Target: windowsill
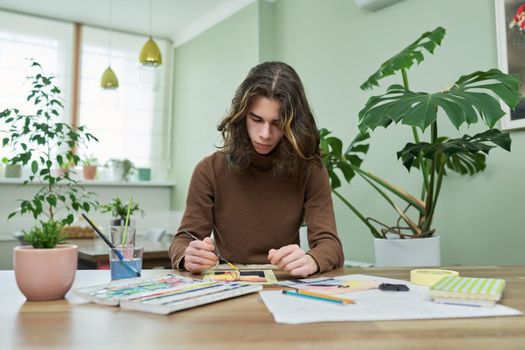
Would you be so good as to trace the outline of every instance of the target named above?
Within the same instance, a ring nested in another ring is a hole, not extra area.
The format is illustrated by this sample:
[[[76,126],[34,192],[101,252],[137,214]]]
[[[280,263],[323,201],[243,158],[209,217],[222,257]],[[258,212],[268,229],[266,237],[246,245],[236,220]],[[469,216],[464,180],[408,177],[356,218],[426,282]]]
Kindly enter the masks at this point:
[[[127,187],[175,187],[175,181],[122,181],[100,180],[79,180],[78,182],[82,185],[87,187],[92,186],[104,186]],[[22,184],[25,180],[21,178],[0,178],[0,185],[15,185]],[[34,183],[29,183],[28,186],[40,186],[41,183],[36,182]]]

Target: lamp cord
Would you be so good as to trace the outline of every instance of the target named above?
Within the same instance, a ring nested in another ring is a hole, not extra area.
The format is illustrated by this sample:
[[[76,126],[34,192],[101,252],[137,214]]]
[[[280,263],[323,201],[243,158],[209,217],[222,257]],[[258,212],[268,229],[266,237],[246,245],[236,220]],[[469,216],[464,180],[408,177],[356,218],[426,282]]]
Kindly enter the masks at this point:
[[[152,35],[152,0],[150,0],[149,3],[150,7],[149,16],[149,34],[151,38]]]
[[[109,62],[109,66],[111,66],[111,61],[112,35],[112,0],[110,0],[109,3],[109,36],[108,40],[109,56],[108,54]]]

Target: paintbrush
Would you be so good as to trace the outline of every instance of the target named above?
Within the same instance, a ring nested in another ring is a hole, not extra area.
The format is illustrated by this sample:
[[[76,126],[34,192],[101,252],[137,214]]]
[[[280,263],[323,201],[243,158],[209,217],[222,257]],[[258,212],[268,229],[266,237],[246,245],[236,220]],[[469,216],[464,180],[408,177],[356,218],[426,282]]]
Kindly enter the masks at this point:
[[[88,223],[110,248],[114,251],[122,265],[131,272],[138,277],[140,277],[140,273],[132,266],[126,263],[125,259],[121,251],[116,248],[109,240],[97,227],[83,212],[82,214],[81,214]]]

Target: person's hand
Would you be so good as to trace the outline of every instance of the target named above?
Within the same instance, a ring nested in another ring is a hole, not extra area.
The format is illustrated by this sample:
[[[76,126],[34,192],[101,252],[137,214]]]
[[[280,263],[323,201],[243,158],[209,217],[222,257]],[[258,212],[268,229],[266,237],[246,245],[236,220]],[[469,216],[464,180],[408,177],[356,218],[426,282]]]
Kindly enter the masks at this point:
[[[270,249],[268,256],[268,260],[273,264],[277,266],[282,270],[290,273],[290,275],[297,277],[305,277],[315,273],[319,270],[317,264],[313,258],[302,250],[297,244],[290,245],[277,249]]]
[[[185,249],[184,264],[184,268],[188,271],[194,273],[198,273],[202,271],[210,268],[216,265],[218,258],[214,252],[214,246],[212,240],[207,236],[203,241],[199,240],[191,241],[187,248]]]

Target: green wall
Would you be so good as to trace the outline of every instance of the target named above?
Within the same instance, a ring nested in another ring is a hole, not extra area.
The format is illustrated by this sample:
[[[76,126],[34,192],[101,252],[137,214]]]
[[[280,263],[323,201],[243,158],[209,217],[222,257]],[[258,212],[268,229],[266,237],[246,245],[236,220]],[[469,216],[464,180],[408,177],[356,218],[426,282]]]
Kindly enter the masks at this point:
[[[442,25],[448,31],[443,44],[419,66],[409,72],[411,88],[421,91],[438,91],[452,84],[460,75],[497,66],[494,6],[493,0],[405,0],[376,12],[358,9],[352,0],[280,0],[274,3],[263,2],[252,5],[175,50],[175,116],[174,131],[175,177],[177,181],[176,207],[181,210],[192,166],[204,155],[213,151],[212,142],[219,141],[215,126],[227,107],[236,87],[256,60],[279,59],[292,65],[301,76],[319,125],[333,131],[336,136],[349,141],[357,132],[357,113],[372,94],[382,93],[385,87],[400,79],[388,79],[373,91],[362,92],[358,87],[385,60],[415,40],[423,32]],[[469,178],[452,174],[446,178],[435,218],[435,227],[442,238],[442,256],[444,264],[525,264],[525,237],[522,233],[521,202],[523,191],[525,137],[523,131],[512,132],[513,153],[496,150],[488,157],[488,169],[482,174]],[[403,126],[393,126],[386,130],[380,128],[372,135],[370,152],[364,164],[365,168],[416,193],[419,187],[418,174],[408,174],[394,155],[411,137],[410,130]],[[373,262],[373,245],[370,233],[338,199],[334,198],[338,227],[347,259]],[[391,223],[394,217],[383,201],[366,184],[358,179],[342,190],[366,215]],[[439,130],[454,138],[459,134],[443,119]],[[237,47],[240,52],[227,50],[219,42]],[[203,81],[207,81],[204,94],[197,88]],[[213,59],[205,59],[201,55],[211,52]],[[479,131],[479,127],[471,127],[469,135]],[[206,98],[211,94],[215,97],[212,104]],[[240,38],[245,45],[232,44]]]
[[[192,40],[176,48],[174,54],[173,141],[174,167],[173,176],[176,180],[176,187],[173,201],[176,211],[184,208],[187,189],[194,166],[205,156],[214,152],[216,145],[220,145],[221,139],[216,127],[227,111],[235,90],[250,68],[259,62],[258,38],[259,34],[258,19],[258,7],[256,3],[243,9]]]

